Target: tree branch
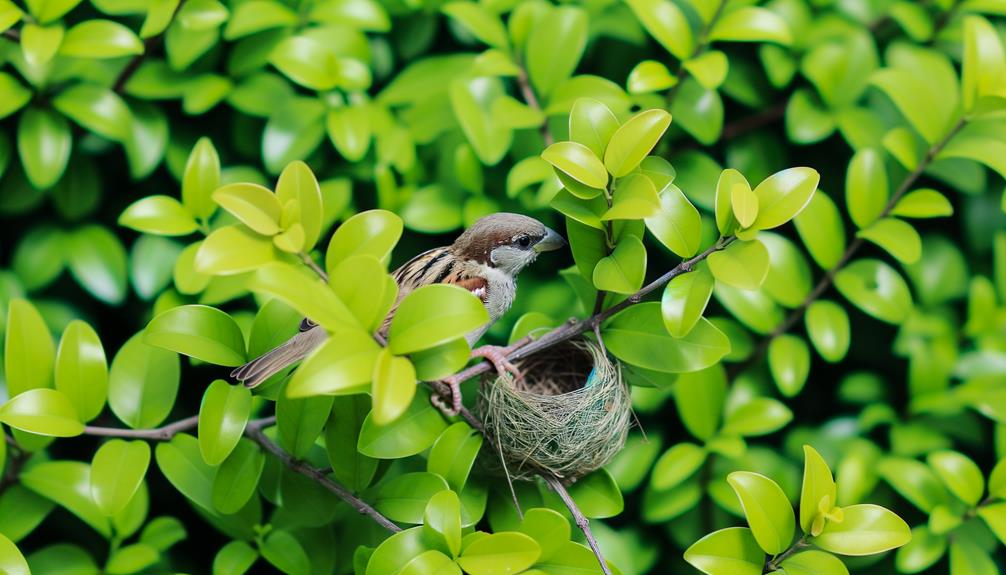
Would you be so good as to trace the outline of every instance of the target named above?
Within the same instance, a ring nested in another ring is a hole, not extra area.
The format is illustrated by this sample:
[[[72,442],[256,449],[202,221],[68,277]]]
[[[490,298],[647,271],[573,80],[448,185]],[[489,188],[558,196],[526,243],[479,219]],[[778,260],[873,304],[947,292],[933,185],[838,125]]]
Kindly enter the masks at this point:
[[[573,517],[575,522],[584,534],[591,549],[594,553],[598,560],[602,571],[606,575],[613,575],[589,526],[589,520],[584,516],[564,485],[559,479],[552,475],[542,475],[543,478],[553,491],[557,493],[562,500]]]
[[[112,91],[120,95],[124,92],[126,84],[129,80],[137,71],[149,53],[161,44],[168,27],[165,27],[161,34],[148,38],[144,42],[144,50],[132,58],[120,72],[113,84]],[[180,0],[171,16],[168,26],[172,23],[184,4],[186,0]]]
[[[92,426],[85,426],[83,433],[85,435],[122,438],[145,439],[160,441],[170,441],[176,434],[196,428],[198,424],[198,414],[157,428],[147,429],[127,429]]]
[[[822,296],[831,285],[838,274],[866,242],[862,237],[858,237],[846,247],[837,264],[829,270],[825,274],[799,306],[792,310],[785,320],[763,339],[749,358],[730,369],[730,378],[735,377],[759,361],[766,352],[772,340],[786,333],[798,323],[810,305]],[[907,175],[885,206],[878,219],[887,217],[899,201],[911,188],[939,153],[966,124],[966,120],[961,118],[943,139],[933,145],[912,172]]]
[[[13,29],[9,29],[2,32],[2,37],[6,38],[11,41],[16,43],[20,43],[20,35],[19,31]]]
[[[323,281],[327,282],[328,278],[327,274],[313,259],[310,255],[302,251],[298,253],[298,255],[304,264],[320,277]]]
[[[702,28],[697,38],[695,47],[691,55],[686,59],[680,62],[674,76],[679,80],[668,90],[666,97],[666,107],[670,109],[684,82],[689,74],[688,70],[684,67],[685,62],[701,55],[707,50],[709,45],[708,36],[716,22],[722,14],[728,0],[717,0],[720,2],[710,21]]]
[[[359,513],[367,516],[386,529],[392,532],[400,532],[401,528],[370,505],[343,486],[330,479],[322,470],[314,468],[303,461],[295,458],[270,439],[264,434],[263,429],[275,423],[275,417],[249,422],[244,434],[257,443],[292,470],[314,480],[348,504]]]

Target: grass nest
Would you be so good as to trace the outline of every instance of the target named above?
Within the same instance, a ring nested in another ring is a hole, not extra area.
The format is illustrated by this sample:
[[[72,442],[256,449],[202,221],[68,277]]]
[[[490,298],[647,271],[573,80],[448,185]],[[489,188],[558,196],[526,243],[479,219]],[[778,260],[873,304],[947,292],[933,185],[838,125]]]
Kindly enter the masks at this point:
[[[623,448],[632,419],[630,395],[619,368],[593,343],[580,339],[562,343],[515,363],[524,375],[523,381],[517,383],[511,375],[484,377],[477,409],[490,439],[496,457],[487,457],[486,465],[504,472],[512,479],[530,479],[544,471],[567,481],[573,481],[607,464]]]

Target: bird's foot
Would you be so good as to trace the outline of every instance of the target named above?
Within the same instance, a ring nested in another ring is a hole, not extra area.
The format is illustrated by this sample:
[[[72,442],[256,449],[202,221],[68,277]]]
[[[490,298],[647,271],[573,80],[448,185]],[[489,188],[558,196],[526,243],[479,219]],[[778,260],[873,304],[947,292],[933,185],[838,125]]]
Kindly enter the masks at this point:
[[[453,417],[459,414],[462,408],[462,396],[459,383],[452,381],[443,381],[442,383],[448,387],[450,394],[449,403],[447,398],[442,394],[432,394],[431,401],[446,417]]]
[[[509,372],[514,378],[518,382],[523,380],[523,375],[519,369],[507,359],[507,354],[510,348],[490,345],[486,345],[472,350],[471,357],[481,357],[492,363],[498,374],[502,377]]]

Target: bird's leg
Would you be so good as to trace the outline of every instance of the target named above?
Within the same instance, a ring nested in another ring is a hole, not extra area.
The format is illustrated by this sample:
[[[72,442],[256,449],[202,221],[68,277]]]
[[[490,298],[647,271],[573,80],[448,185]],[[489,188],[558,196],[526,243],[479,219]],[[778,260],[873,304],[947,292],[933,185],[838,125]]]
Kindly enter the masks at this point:
[[[523,380],[523,375],[519,369],[507,359],[507,354],[511,348],[489,345],[485,345],[472,350],[471,357],[481,357],[492,363],[498,373],[501,377],[510,372],[517,382]]]
[[[462,408],[462,395],[460,389],[460,383],[451,379],[441,381],[447,387],[450,393],[450,401],[449,405],[444,396],[440,393],[432,395],[430,399],[434,406],[438,408],[446,417],[453,417],[459,414]]]

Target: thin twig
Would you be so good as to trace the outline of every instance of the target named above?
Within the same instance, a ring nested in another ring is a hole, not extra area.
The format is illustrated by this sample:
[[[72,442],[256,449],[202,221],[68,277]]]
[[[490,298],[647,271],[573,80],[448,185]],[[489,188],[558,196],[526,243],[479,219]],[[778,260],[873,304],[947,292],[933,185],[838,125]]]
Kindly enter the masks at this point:
[[[590,528],[588,519],[584,516],[578,506],[569,493],[565,486],[559,479],[552,475],[542,475],[543,479],[547,482],[551,489],[557,493],[562,500],[573,517],[577,525],[583,532],[591,549],[597,558],[602,571],[606,575],[613,575],[603,555],[599,545]]]
[[[530,82],[526,69],[521,65],[518,72],[517,81],[522,96],[529,107],[540,112],[544,112]],[[541,125],[540,131],[546,147],[554,143],[555,139],[548,128],[547,116]]]
[[[145,429],[128,429],[93,426],[85,426],[83,433],[85,435],[123,438],[146,439],[160,441],[170,441],[176,434],[196,428],[198,424],[198,414],[157,428]]]
[[[2,37],[6,38],[16,43],[20,43],[20,35],[19,31],[13,29],[9,29],[2,32]]]
[[[24,450],[11,435],[4,434],[5,440],[10,447],[10,455],[8,458],[7,467],[0,481],[0,491],[4,491],[8,487],[17,482],[22,468],[25,462],[31,457],[31,453]]]
[[[302,251],[298,253],[303,263],[309,267],[313,271],[323,280],[327,282],[328,278],[327,274],[314,260],[310,255]]]
[[[355,495],[345,487],[333,481],[321,470],[313,467],[289,454],[264,434],[263,429],[275,423],[275,417],[249,422],[244,434],[257,443],[280,460],[287,467],[296,472],[312,479],[340,498],[358,512],[369,517],[386,529],[392,532],[400,532],[401,528],[370,505]]]
[[[804,300],[770,333],[761,341],[756,349],[746,360],[731,367],[730,372],[731,379],[759,361],[766,352],[772,340],[786,333],[798,323],[810,305],[821,297],[832,284],[837,275],[865,243],[863,237],[856,237],[846,248],[837,264],[829,269]],[[887,217],[899,201],[911,188],[939,153],[966,124],[966,120],[961,118],[944,138],[931,147],[915,169],[907,175],[885,206],[878,219]]]

